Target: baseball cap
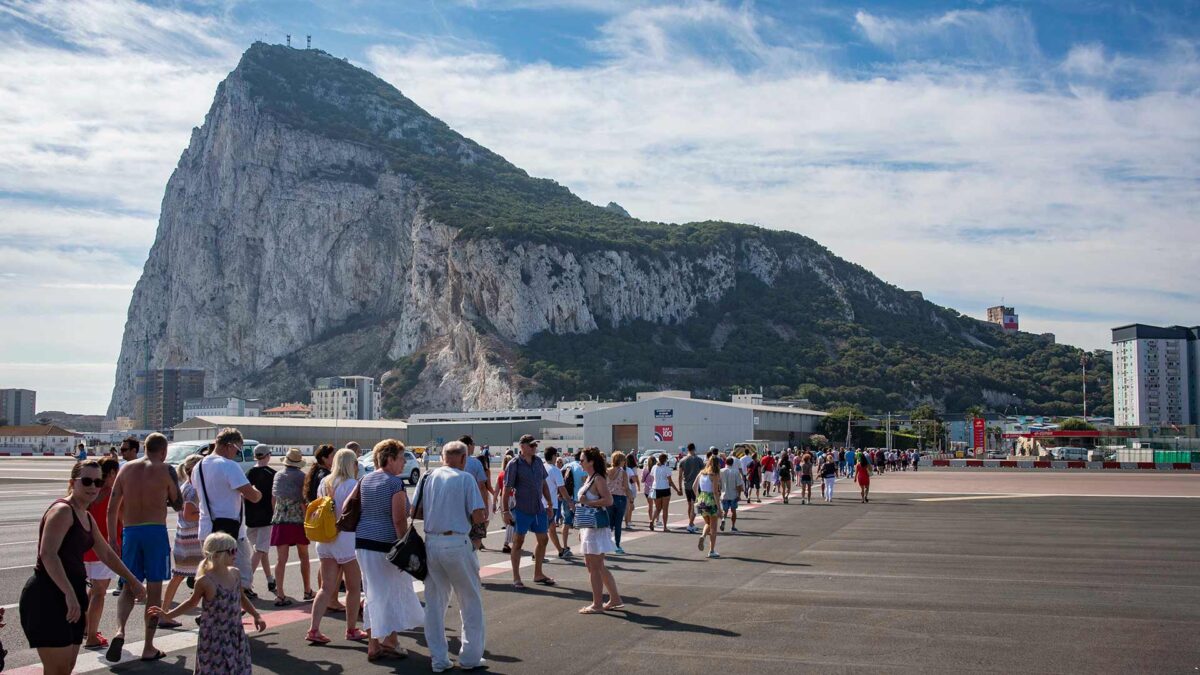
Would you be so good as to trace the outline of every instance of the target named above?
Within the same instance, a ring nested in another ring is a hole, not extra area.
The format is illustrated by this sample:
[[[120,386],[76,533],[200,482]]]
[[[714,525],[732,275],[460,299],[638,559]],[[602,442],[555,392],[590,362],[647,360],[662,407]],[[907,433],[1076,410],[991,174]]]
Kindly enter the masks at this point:
[[[537,439],[531,434],[526,434],[519,438],[519,444],[524,444],[537,445],[538,443]]]
[[[263,457],[267,456],[271,454],[270,448],[264,445],[259,445],[255,446],[254,453],[254,457]]]

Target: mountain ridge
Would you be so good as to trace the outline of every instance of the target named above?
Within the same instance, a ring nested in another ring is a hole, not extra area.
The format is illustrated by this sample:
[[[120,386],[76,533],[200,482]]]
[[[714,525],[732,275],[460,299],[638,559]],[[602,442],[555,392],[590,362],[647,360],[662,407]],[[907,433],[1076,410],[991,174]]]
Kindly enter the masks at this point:
[[[384,379],[388,412],[529,405],[586,394],[620,396],[640,387],[681,385],[717,395],[742,387],[770,387],[773,394],[878,408],[935,401],[947,406],[989,399],[1040,411],[1072,406],[1064,386],[1043,386],[1027,364],[1018,369],[1015,387],[986,369],[1039,357],[1078,360],[1078,350],[1005,334],[877,278],[801,234],[725,222],[655,223],[586,202],[552,180],[536,178],[436,119],[383,80],[325,52],[255,43],[218,89],[213,104],[168,182],[155,243],[132,299],[109,414],[113,417],[131,406],[133,373],[141,364],[203,367],[210,371],[210,390],[289,400],[302,396],[316,376],[361,373]],[[903,376],[905,360],[925,361],[938,377]],[[958,364],[970,385],[957,393],[949,364]],[[1046,361],[1053,375],[1063,376],[1061,363]],[[870,383],[855,395],[855,379]],[[1088,385],[1101,392],[1103,376]]]

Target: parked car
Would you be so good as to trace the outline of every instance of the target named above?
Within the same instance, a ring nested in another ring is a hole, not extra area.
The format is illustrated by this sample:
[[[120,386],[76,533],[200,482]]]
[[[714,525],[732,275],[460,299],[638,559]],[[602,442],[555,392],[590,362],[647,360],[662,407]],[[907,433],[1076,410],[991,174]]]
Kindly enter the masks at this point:
[[[208,455],[211,451],[212,441],[198,440],[192,441],[177,441],[168,444],[166,463],[173,467],[178,466],[188,456],[192,454]],[[250,468],[255,464],[254,449],[260,443],[255,440],[245,439],[241,455],[235,459],[244,470]]]
[[[404,477],[410,485],[416,486],[421,476],[421,465],[420,461],[412,451],[407,450],[404,452],[405,460],[405,470],[408,475]],[[374,471],[374,465],[372,455],[373,450],[366,450],[360,456],[358,461],[363,475]]]
[[[1081,447],[1075,447],[1065,446],[1051,449],[1051,454],[1054,460],[1065,461],[1085,461],[1089,459],[1089,450]]]

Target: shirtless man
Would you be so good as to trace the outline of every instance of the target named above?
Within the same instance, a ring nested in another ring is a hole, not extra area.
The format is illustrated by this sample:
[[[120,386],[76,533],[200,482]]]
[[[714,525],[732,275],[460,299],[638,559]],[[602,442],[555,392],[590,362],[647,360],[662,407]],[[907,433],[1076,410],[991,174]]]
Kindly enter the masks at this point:
[[[147,590],[147,608],[161,605],[162,582],[171,578],[170,543],[166,523],[168,505],[177,510],[182,508],[181,494],[165,462],[168,441],[161,433],[152,433],[145,440],[145,457],[127,462],[120,470],[112,489],[107,515],[110,542],[115,546],[118,518],[123,521],[121,559],[136,578],[144,582]],[[108,661],[119,661],[125,640],[126,624],[136,600],[127,586],[118,600],[119,629],[109,645],[106,655]],[[142,661],[154,661],[166,656],[152,644],[159,621],[147,617]]]

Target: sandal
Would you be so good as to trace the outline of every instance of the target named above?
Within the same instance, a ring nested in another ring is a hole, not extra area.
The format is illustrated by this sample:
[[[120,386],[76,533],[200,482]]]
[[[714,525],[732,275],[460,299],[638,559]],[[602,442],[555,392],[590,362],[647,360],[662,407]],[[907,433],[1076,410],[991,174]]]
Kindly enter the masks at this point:
[[[275,607],[285,607],[293,605],[293,601],[285,596],[281,596],[276,599],[273,603]]]
[[[156,628],[163,629],[177,629],[182,627],[183,625],[180,621],[169,620],[165,621],[159,621]]]
[[[315,598],[315,594],[312,590],[304,591],[303,598],[304,601],[310,601]]]
[[[607,604],[603,606],[606,611],[617,611],[625,609],[625,603],[619,603],[614,605]]]
[[[369,634],[357,628],[352,631],[346,630],[345,639],[351,641],[363,641],[369,639]]]
[[[604,608],[596,608],[592,606],[587,606],[578,610],[579,615],[580,614],[588,615],[593,614],[604,614]]]
[[[518,590],[522,590],[526,589],[526,586],[520,581],[517,581],[513,582],[513,587]]]
[[[316,630],[309,630],[306,634],[305,640],[313,644],[321,644],[319,645],[327,644],[332,641],[328,637]]]
[[[548,586],[555,586],[556,582],[553,578],[549,577],[544,577],[541,579],[535,579],[534,583],[541,585]]]
[[[346,611],[346,607],[343,605],[331,605],[326,608],[326,612],[342,613]]]

